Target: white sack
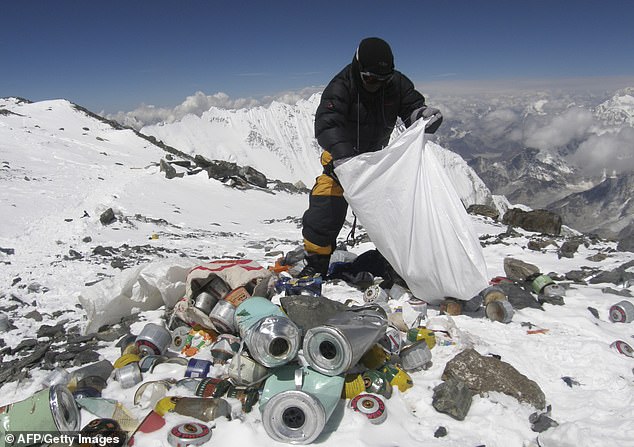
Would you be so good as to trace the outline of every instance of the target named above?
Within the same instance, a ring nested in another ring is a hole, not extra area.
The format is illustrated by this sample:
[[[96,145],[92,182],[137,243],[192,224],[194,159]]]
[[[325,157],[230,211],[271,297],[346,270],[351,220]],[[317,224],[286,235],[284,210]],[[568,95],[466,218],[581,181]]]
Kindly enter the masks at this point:
[[[415,296],[431,303],[439,303],[445,296],[468,300],[488,286],[486,263],[477,235],[472,227],[472,223],[446,173],[430,149],[425,147],[424,121],[419,120],[386,148],[376,152],[360,154],[336,168],[335,172],[344,189],[344,196],[376,247],[404,279]]]
[[[186,258],[176,258],[151,263],[124,270],[119,274],[86,288],[79,294],[78,299],[87,315],[88,321],[84,334],[97,331],[101,326],[118,322],[122,317],[145,310],[157,309],[162,306],[173,307],[179,299],[183,297],[185,293],[187,276],[191,268],[196,265],[193,261]]]

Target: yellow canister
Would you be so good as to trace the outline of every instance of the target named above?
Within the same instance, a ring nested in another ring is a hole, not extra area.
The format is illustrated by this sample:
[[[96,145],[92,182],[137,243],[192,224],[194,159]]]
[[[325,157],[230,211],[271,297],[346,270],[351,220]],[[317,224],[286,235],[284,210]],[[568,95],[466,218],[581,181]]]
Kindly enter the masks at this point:
[[[141,358],[140,356],[136,354],[128,353],[129,354],[124,354],[116,360],[113,364],[114,368],[117,369],[121,368],[131,363],[138,362],[142,359]]]

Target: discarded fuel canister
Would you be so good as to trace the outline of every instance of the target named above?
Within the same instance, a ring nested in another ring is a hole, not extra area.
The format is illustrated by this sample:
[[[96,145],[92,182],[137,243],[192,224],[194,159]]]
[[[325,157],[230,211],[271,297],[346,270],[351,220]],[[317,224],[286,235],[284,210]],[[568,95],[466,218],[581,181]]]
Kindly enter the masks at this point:
[[[215,297],[217,301],[221,300],[231,291],[231,287],[221,278],[217,275],[213,274],[211,278],[204,287],[203,290]]]
[[[566,295],[566,289],[562,286],[558,284],[553,283],[545,286],[542,290],[542,294],[548,297],[562,297]]]
[[[218,301],[218,298],[210,293],[205,291],[202,291],[194,298],[193,303],[193,307],[199,310],[206,315],[208,315]]]
[[[190,326],[180,326],[171,331],[172,340],[170,346],[170,350],[175,351],[180,353],[184,347],[186,343],[189,333],[193,328]]]
[[[378,285],[372,285],[366,289],[364,293],[363,298],[366,303],[376,303],[380,302],[385,303],[389,300],[389,296],[387,292]]]
[[[112,364],[108,360],[104,360],[84,366],[72,372],[71,373],[71,383],[74,383],[74,387],[81,380],[86,377],[93,376],[98,376],[102,378],[107,381],[109,378],[114,368]]]
[[[369,393],[379,394],[389,399],[392,395],[393,391],[393,387],[386,375],[382,371],[378,370],[368,370],[363,373],[362,376],[364,383],[365,391]]]
[[[498,286],[491,286],[484,289],[480,292],[478,296],[481,297],[480,303],[485,306],[494,301],[500,301],[509,300],[506,294],[502,288]],[[472,312],[476,311],[480,306],[470,300],[471,301],[466,302],[471,304],[468,307],[467,311]]]
[[[140,369],[138,363],[131,363],[127,365],[122,367],[115,370],[115,379],[120,383],[121,387],[125,389],[130,388],[134,386],[142,381],[142,377]]]
[[[415,372],[423,369],[427,369],[431,366],[432,354],[425,340],[420,340],[407,346],[402,349],[399,355],[403,369],[408,372]]]
[[[361,374],[346,374],[345,377],[344,388],[342,394],[342,398],[347,399],[351,399],[364,392],[365,390],[365,383]]]
[[[610,347],[616,350],[621,354],[634,358],[634,350],[629,344],[624,341],[620,340],[617,340],[610,345]]]
[[[172,337],[169,331],[165,327],[152,323],[148,323],[137,337],[135,342],[140,352],[140,356],[149,355],[163,355],[172,342]]]
[[[407,340],[411,342],[416,342],[421,340],[425,340],[430,350],[436,345],[436,337],[434,332],[424,327],[410,329],[407,333]]]
[[[228,376],[235,384],[247,386],[258,383],[268,376],[268,368],[257,362],[244,352],[239,355],[237,353],[232,359],[229,365],[228,372]]]
[[[213,365],[212,361],[202,359],[192,358],[188,360],[187,368],[185,373],[185,377],[192,378],[203,378],[208,376],[210,370]]]
[[[213,324],[215,329],[220,333],[224,333],[231,334],[235,333],[234,317],[235,315],[236,307],[224,300],[219,300],[214,307],[209,315],[209,317]]]
[[[207,426],[198,422],[188,422],[174,426],[169,432],[168,439],[169,444],[173,447],[177,447],[196,446],[204,444],[211,439],[212,433],[211,429]]]
[[[612,322],[624,323],[628,323],[634,321],[634,304],[626,300],[623,300],[611,306],[610,311],[609,317]]]
[[[380,396],[364,393],[353,398],[350,405],[353,410],[366,416],[371,423],[377,425],[383,423],[387,418],[387,412],[385,403]]]
[[[546,286],[550,284],[554,284],[554,282],[549,276],[545,275],[539,275],[532,281],[531,286],[532,290],[537,294],[540,294]]]
[[[328,319],[324,325],[311,328],[306,333],[303,344],[303,352],[306,360],[310,366],[320,373],[333,376],[344,373],[357,363],[366,352],[384,336],[388,325],[385,314],[374,308],[365,307],[341,312]]]
[[[312,442],[320,435],[339,402],[344,383],[344,376],[328,376],[320,373],[308,367],[298,368],[293,365],[285,365],[276,369],[272,376],[265,382],[260,400],[260,409],[265,430],[270,437],[276,441],[294,444],[308,444]]]
[[[208,422],[221,417],[225,417],[231,420],[231,407],[225,399],[219,398],[182,397],[173,397],[174,407],[171,411],[184,416],[193,417],[202,421]]]
[[[260,297],[252,297],[239,305],[236,310],[235,317],[235,324],[250,353],[254,360],[266,367],[276,367],[287,363],[296,357],[300,346],[301,334],[298,328],[279,307],[266,298]]]
[[[509,301],[492,301],[486,306],[485,311],[487,317],[492,320],[507,324],[511,322],[514,312],[512,305]]]
[[[381,370],[385,375],[387,379],[393,387],[397,387],[400,392],[404,392],[413,386],[413,382],[409,374],[397,365],[392,364],[385,364]]]
[[[392,355],[398,354],[403,346],[404,342],[402,332],[398,329],[390,325],[386,329],[385,335],[379,339],[378,344],[387,352]],[[365,365],[372,369],[374,367]]]
[[[70,391],[64,385],[54,385],[37,392],[27,399],[0,407],[0,441],[4,446],[6,432],[31,432],[35,430],[43,432],[60,433],[79,430],[81,421],[79,409]],[[25,445],[35,444],[36,440],[30,443],[20,444]]]

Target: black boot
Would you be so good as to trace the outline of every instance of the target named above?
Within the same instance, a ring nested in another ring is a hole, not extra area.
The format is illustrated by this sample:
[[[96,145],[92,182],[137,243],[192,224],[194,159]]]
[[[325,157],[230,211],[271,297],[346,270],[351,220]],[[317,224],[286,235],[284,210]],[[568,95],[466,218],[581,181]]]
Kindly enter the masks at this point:
[[[321,275],[323,279],[327,275],[330,261],[330,255],[324,255],[310,254],[305,256],[306,265],[299,273],[296,277],[311,277],[317,274]]]

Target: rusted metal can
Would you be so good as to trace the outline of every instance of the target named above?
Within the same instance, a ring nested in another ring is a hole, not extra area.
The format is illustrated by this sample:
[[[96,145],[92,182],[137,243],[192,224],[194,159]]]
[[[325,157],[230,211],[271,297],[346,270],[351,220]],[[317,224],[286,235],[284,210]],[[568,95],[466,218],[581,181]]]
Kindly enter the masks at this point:
[[[371,423],[377,425],[383,423],[387,418],[387,412],[385,403],[381,397],[376,395],[364,393],[353,398],[350,405],[353,410],[366,416]]]
[[[231,420],[231,407],[225,399],[219,398],[182,397],[173,397],[174,407],[172,411],[181,415],[192,417],[207,422],[214,420],[220,417],[225,417]]]
[[[135,342],[139,350],[141,356],[148,355],[163,355],[172,342],[172,337],[169,331],[165,328],[159,325],[152,323],[148,323],[137,337]]]
[[[509,301],[492,301],[487,305],[485,309],[486,315],[489,319],[503,323],[507,324],[511,322],[514,312],[512,305]]]
[[[445,314],[454,316],[462,314],[462,305],[459,301],[451,299],[445,299],[440,305],[440,310],[441,314]]]
[[[481,298],[480,303],[486,307],[490,302],[495,301],[504,301],[509,299],[506,294],[502,288],[498,286],[491,286],[482,290],[479,294]],[[477,305],[477,299],[476,302],[467,302],[470,303],[467,310],[471,312],[475,311],[481,306]]]
[[[634,319],[634,304],[626,300],[623,300],[611,306],[610,311],[609,317],[612,322],[625,323],[631,323]]]

